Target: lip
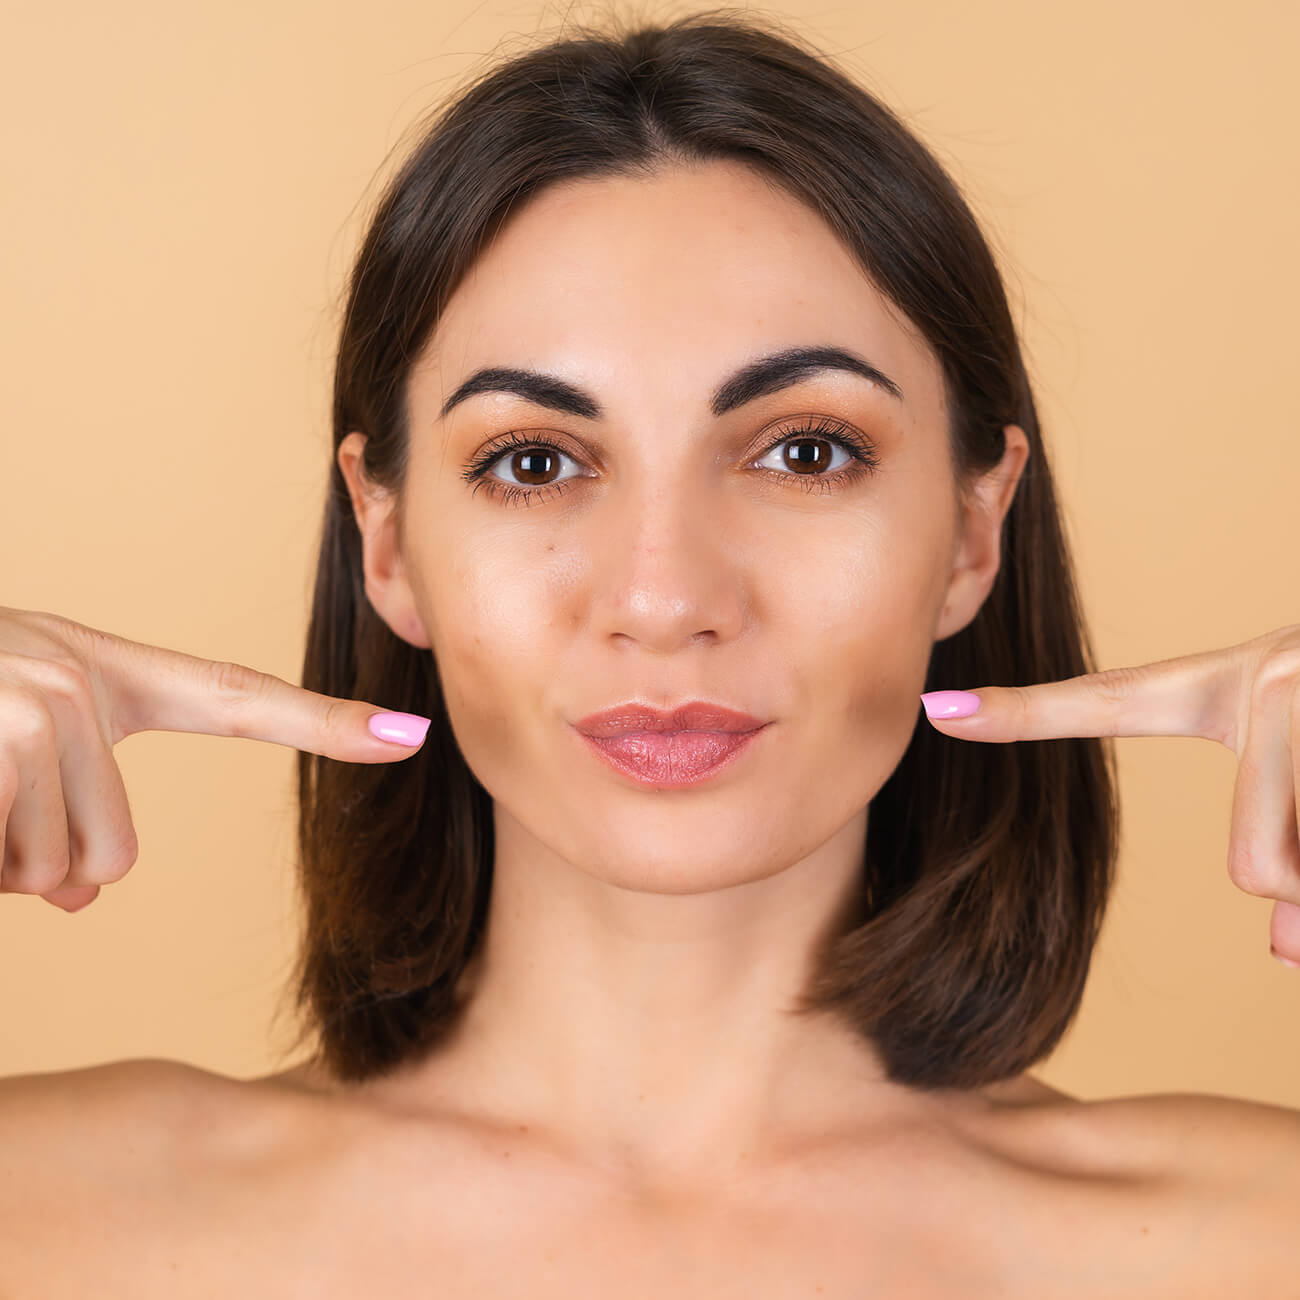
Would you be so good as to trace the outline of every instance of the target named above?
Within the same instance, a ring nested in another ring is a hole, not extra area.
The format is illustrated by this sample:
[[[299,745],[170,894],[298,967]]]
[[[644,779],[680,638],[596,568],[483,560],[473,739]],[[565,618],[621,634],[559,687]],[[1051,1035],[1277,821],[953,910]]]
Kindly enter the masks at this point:
[[[703,732],[745,733],[755,731],[766,725],[765,720],[711,701],[694,700],[683,703],[670,710],[661,710],[640,701],[627,701],[586,716],[572,725],[585,736],[595,739],[609,739],[637,733]]]
[[[765,725],[753,730],[733,732],[708,731],[636,732],[600,738],[574,731],[582,743],[612,769],[641,786],[657,790],[678,789],[709,781],[739,762],[769,728]]]

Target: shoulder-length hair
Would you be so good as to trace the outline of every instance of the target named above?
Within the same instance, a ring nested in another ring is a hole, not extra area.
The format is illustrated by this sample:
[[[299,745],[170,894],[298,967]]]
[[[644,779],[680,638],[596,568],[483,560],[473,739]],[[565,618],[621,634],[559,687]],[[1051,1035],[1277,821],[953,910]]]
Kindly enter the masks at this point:
[[[549,184],[577,178],[648,175],[671,164],[738,159],[777,181],[823,217],[879,289],[919,329],[942,363],[958,494],[1003,456],[1005,424],[1021,426],[1031,456],[1003,525],[1000,573],[970,625],[933,646],[926,688],[1040,683],[1093,671],[1091,650],[1026,368],[996,262],[965,199],[940,164],[892,112],[804,39],[749,11],[715,9],[663,25],[579,31],[493,66],[437,115],[381,196],[350,277],[333,384],[333,452],[350,430],[366,433],[364,473],[383,488],[400,489],[408,456],[407,376],[462,278],[507,219]],[[909,748],[870,804],[860,911],[821,945],[801,1011],[834,1010],[873,1044],[890,1079],[920,1089],[980,1087],[1018,1074],[1051,1052],[1077,1012],[1113,881],[1118,835],[1113,750],[1099,738],[981,744],[948,738],[930,727],[920,710]],[[449,1032],[463,1003],[462,978],[483,934],[494,861],[492,800],[465,763],[450,726],[434,656],[394,634],[364,597],[361,537],[335,456],[324,514],[301,684],[329,696],[366,699],[433,717],[423,748],[398,764],[354,764],[298,752],[299,865],[306,926],[292,981],[301,1044],[311,1034],[319,1061],[335,1080],[361,1082],[428,1051]]]

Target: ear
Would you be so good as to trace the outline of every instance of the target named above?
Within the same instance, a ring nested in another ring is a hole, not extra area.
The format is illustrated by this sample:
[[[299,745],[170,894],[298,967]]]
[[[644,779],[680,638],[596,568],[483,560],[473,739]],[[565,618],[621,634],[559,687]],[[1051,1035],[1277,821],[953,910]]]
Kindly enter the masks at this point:
[[[934,640],[942,640],[964,629],[977,614],[996,579],[1001,560],[1000,547],[1002,523],[1010,507],[1030,452],[1027,437],[1019,426],[1009,425],[1004,428],[1006,447],[1000,463],[977,479],[961,500],[959,524],[955,540],[951,574],[945,599],[934,633]]]
[[[363,545],[363,568],[365,593],[374,610],[397,636],[417,647],[430,649],[431,643],[419,616],[401,550],[396,517],[397,496],[366,479],[362,458],[367,441],[367,435],[354,431],[347,434],[338,447],[337,460],[346,483]]]

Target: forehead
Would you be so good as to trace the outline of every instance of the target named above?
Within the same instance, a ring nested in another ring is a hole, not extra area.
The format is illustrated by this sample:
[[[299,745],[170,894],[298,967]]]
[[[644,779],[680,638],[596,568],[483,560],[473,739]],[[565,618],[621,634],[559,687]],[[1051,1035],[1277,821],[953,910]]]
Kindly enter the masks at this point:
[[[631,401],[663,385],[663,374],[672,373],[672,390],[699,396],[711,393],[722,371],[776,346],[836,343],[851,347],[899,382],[915,410],[942,399],[939,364],[925,340],[878,289],[817,213],[759,173],[736,162],[712,162],[664,170],[651,177],[585,178],[546,189],[513,215],[456,288],[427,350],[444,396],[479,365],[530,366],[557,371],[598,391],[617,389]]]

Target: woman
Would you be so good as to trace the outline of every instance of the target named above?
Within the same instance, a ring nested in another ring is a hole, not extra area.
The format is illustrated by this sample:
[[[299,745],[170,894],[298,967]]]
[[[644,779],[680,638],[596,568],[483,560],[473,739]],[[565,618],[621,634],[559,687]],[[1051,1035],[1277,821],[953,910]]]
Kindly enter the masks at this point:
[[[301,690],[238,665],[209,664],[41,613],[3,612],[7,812],[3,887],[82,907],[132,865],[136,842],[110,746],[133,730],[173,729],[255,737],[299,748],[300,844],[308,926],[295,982],[313,1052],[300,1067],[246,1082],[159,1060],[5,1080],[0,1115],[0,1294],[193,1296],[236,1284],[257,1294],[635,1295],[1182,1296],[1294,1292],[1300,1121],[1287,1109],[1186,1095],[1080,1103],[1032,1077],[1076,1014],[1113,877],[1118,823],[1107,735],[1186,729],[1253,755],[1242,855],[1286,821],[1283,702],[1296,694],[1296,627],[1226,650],[1124,673],[1094,674],[1029,382],[994,259],[954,184],[890,113],[814,51],[752,16],[701,14],[667,26],[559,41],[497,67],[446,110],[388,188],[355,265],[337,359],[333,464]],[[1299,958],[1295,876],[1279,890],[1274,938]],[[957,721],[949,688],[979,683],[979,712]]]

